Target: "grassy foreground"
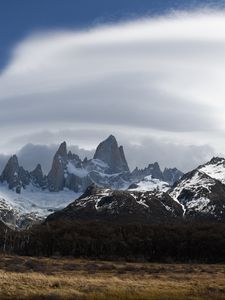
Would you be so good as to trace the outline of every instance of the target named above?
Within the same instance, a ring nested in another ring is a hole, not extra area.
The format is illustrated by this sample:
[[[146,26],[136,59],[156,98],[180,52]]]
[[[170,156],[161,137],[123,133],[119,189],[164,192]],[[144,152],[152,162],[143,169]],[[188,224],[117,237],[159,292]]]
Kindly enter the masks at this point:
[[[214,299],[219,300],[225,299],[225,265],[200,265],[190,264],[186,265],[176,264],[123,263],[121,262],[111,262],[93,261],[69,259],[58,259],[0,256],[0,299],[20,299],[26,300],[30,299],[83,300],[170,300],[180,299],[193,300]]]

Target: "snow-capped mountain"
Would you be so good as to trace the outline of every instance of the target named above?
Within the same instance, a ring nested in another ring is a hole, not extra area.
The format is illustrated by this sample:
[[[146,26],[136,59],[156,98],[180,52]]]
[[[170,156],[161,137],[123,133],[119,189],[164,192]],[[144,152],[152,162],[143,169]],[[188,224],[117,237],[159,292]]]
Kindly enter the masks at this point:
[[[101,189],[94,187],[89,187],[85,193],[77,200],[61,211],[54,213],[47,218],[47,221],[67,219],[79,220],[84,219],[106,220],[122,222],[136,221],[141,222],[152,222],[181,219],[210,220],[225,221],[225,159],[221,158],[214,158],[205,164],[186,174],[171,188],[167,182],[148,176],[136,183],[131,184],[128,190],[124,191],[117,191],[109,189]]]
[[[170,191],[169,193],[172,198],[182,204],[184,209],[184,215],[187,217],[203,217],[208,219],[225,220],[225,159],[216,157],[207,163],[184,175],[175,185]]]
[[[225,184],[225,159],[220,157],[215,157],[207,163],[203,165],[198,168],[200,172],[204,173],[213,178],[220,181],[221,183]]]
[[[85,191],[87,187],[93,184],[103,188],[107,188],[119,190],[125,190],[134,183],[137,190],[151,191],[155,190],[166,191],[171,184],[183,174],[176,169],[165,169],[163,173],[157,163],[149,164],[147,168],[141,169],[136,168],[133,172],[130,172],[126,159],[123,147],[118,145],[116,138],[110,135],[107,139],[100,143],[92,159],[87,159],[81,160],[79,156],[68,151],[66,142],[62,143],[54,156],[51,169],[47,175],[43,174],[42,168],[39,163],[34,170],[30,172],[26,170],[19,164],[17,156],[13,155],[7,163],[0,177],[0,217],[4,222],[18,226],[23,227],[35,221],[41,220],[53,211],[63,208],[73,201]],[[163,181],[167,178],[168,182]]]
[[[114,136],[110,135],[105,141],[101,142],[97,148],[93,159],[87,160],[88,159],[81,160],[78,156],[67,151],[66,142],[62,143],[54,157],[51,169],[47,177],[48,187],[50,191],[59,191],[67,188],[76,192],[84,192],[87,187],[91,184],[94,183],[100,186],[116,188],[116,189],[125,188],[129,185],[129,169],[125,157],[122,146],[119,146]]]

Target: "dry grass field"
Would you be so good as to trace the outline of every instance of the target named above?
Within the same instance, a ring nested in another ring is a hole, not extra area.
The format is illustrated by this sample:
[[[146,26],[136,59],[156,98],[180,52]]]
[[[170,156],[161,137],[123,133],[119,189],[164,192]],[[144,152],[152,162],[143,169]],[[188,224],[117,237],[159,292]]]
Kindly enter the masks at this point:
[[[93,261],[69,259],[59,259],[1,256],[0,261],[0,299],[21,299],[26,300],[31,299],[82,300],[165,300],[197,300],[210,299],[220,300],[225,299],[225,265],[165,264],[135,263]]]

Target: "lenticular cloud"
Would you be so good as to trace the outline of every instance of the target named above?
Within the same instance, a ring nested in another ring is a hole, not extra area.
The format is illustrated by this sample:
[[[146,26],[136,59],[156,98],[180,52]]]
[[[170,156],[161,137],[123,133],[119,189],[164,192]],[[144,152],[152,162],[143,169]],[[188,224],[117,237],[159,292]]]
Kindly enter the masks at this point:
[[[1,105],[0,118],[0,125],[5,127],[5,133],[12,138],[15,133],[12,129],[14,125],[17,133],[23,134],[28,123],[30,135],[38,130],[52,130],[59,122],[61,130],[79,126],[92,129],[104,125],[114,132],[118,125],[119,130],[126,132],[131,126],[137,135],[164,135],[179,142],[183,139],[191,143],[210,143],[221,149],[220,137],[224,130],[224,110],[225,88],[224,82],[225,74],[225,13],[205,11],[189,13],[175,13],[166,17],[154,18],[147,18],[130,22],[100,26],[81,31],[63,31],[34,34],[23,41],[13,50],[11,59],[0,75],[0,101]]]

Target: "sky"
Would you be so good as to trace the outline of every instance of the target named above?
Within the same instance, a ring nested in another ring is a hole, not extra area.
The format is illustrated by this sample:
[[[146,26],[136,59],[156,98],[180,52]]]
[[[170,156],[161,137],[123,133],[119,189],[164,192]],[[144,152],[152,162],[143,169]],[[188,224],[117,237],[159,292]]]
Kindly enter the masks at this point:
[[[60,142],[66,140],[70,149],[82,156],[91,157],[97,144],[112,133],[117,137],[119,144],[123,144],[130,168],[137,166],[142,167],[157,160],[164,167],[177,167],[183,171],[187,171],[206,161],[215,155],[225,155],[224,135],[225,131],[224,109],[225,89],[225,1],[129,0],[112,1],[102,0],[38,0],[0,0],[0,171],[10,155],[17,152],[21,164],[31,170],[37,162],[41,162],[46,173],[50,165],[51,159]]]

